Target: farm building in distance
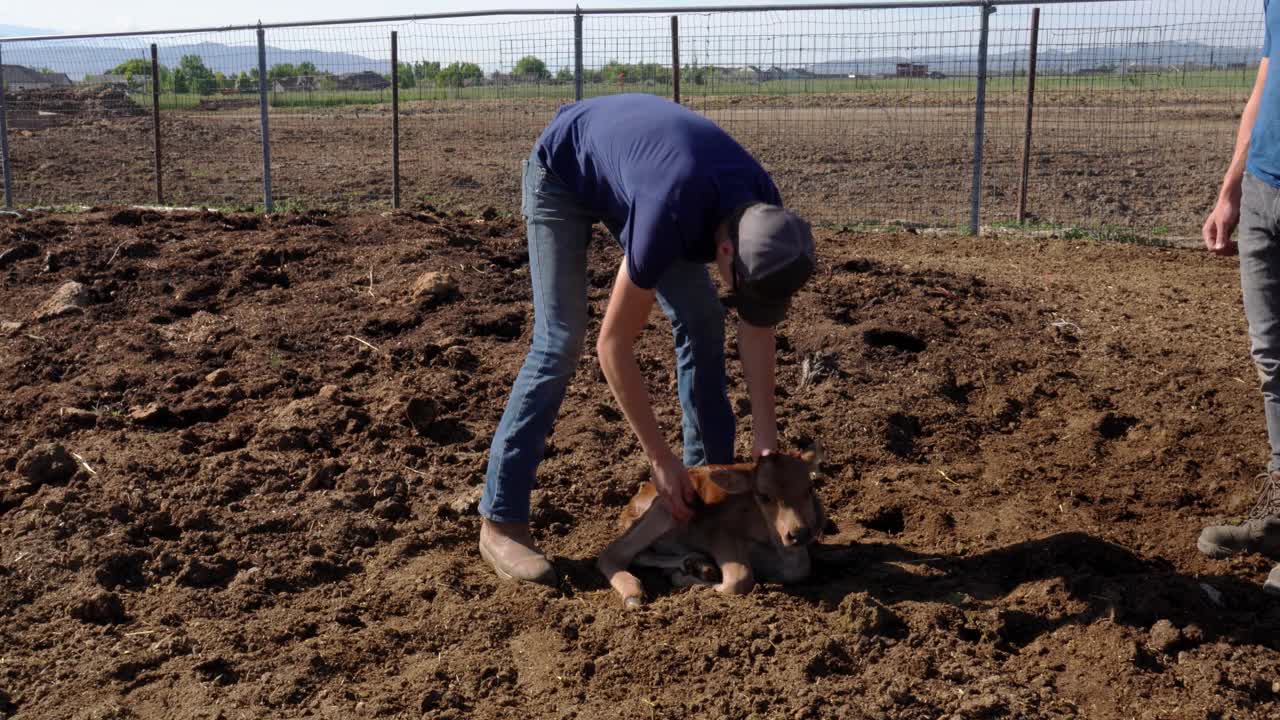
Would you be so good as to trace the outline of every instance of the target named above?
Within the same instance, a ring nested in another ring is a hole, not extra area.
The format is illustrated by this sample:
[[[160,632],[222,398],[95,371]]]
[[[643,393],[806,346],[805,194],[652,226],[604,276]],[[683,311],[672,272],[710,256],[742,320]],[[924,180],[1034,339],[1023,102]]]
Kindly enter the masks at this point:
[[[273,89],[275,92],[298,91],[316,91],[320,89],[318,78],[311,76],[294,76],[279,78],[273,84]]]
[[[929,65],[917,63],[898,63],[896,66],[896,77],[903,77],[923,78],[929,76]]]
[[[778,80],[812,79],[818,77],[812,72],[803,68],[784,69],[776,65],[764,69],[749,65],[744,69],[750,73],[756,81],[760,82]]]
[[[343,74],[337,77],[336,86],[338,90],[379,90],[389,88],[392,84],[381,75],[372,71]]]
[[[62,73],[45,73],[22,66],[16,65],[2,65],[0,69],[0,73],[5,88],[15,90],[36,90],[71,86],[71,81],[67,75]]]

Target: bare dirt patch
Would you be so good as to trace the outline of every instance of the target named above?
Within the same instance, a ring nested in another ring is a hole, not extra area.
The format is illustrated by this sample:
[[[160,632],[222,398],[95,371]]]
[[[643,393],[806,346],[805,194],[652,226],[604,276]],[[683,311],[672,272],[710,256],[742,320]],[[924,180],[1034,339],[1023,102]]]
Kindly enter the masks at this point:
[[[744,599],[658,588],[646,611],[625,613],[591,562],[614,533],[614,517],[643,475],[638,450],[591,357],[584,357],[543,463],[532,522],[564,578],[554,591],[503,585],[479,564],[474,509],[489,440],[532,331],[522,230],[511,216],[417,209],[396,214],[254,216],[123,211],[0,219],[0,248],[35,242],[40,252],[14,260],[0,274],[0,320],[23,323],[0,340],[0,714],[24,718],[105,717],[870,717],[1274,717],[1278,700],[1280,607],[1258,588],[1271,563],[1258,557],[1214,563],[1197,555],[1193,538],[1206,520],[1247,510],[1265,442],[1231,263],[1191,252],[1064,242],[822,233],[822,268],[779,337],[779,414],[787,443],[821,438],[828,448],[820,491],[840,530],[818,551],[814,579],[797,587],[762,586]],[[679,429],[670,335],[657,320],[639,352],[672,441]],[[27,324],[30,313],[70,280],[86,288],[83,312]],[[591,306],[599,318],[618,253],[603,237],[593,247]],[[448,273],[453,289],[427,301],[413,289],[424,272]],[[731,391],[748,451],[749,407],[735,360]]]

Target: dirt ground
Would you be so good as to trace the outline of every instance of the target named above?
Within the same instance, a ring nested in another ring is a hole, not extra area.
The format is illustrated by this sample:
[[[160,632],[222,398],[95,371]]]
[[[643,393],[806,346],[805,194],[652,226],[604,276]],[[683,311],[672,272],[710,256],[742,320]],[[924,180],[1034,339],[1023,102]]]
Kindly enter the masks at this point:
[[[957,93],[877,94],[867,96],[691,97],[686,103],[717,121],[759,157],[780,185],[787,202],[817,222],[838,226],[901,221],[936,226],[968,224],[972,173],[974,98]],[[1211,205],[1233,144],[1242,98],[1095,92],[1046,94],[1037,113],[1029,187],[1031,218],[1056,225],[1117,228],[1165,238],[1193,236]],[[401,168],[403,201],[517,212],[519,164],[557,108],[553,100],[407,102],[402,111]],[[386,209],[392,204],[391,121],[389,107],[274,110],[271,116],[273,195],[279,206],[295,209]],[[16,198],[19,206],[155,202],[151,118],[97,118],[72,120],[52,128],[11,132]],[[247,209],[262,202],[262,161],[258,112],[254,109],[166,112],[161,116],[165,198],[168,204]],[[991,93],[984,152],[983,219],[989,223],[1016,218],[1024,131],[1023,96],[996,89]]]
[[[583,358],[541,470],[533,526],[563,577],[556,590],[502,584],[477,560],[474,505],[490,438],[530,336],[530,291],[521,229],[509,215],[421,209],[387,214],[256,216],[105,209],[81,215],[0,218],[0,374],[0,718],[248,718],[1275,718],[1280,711],[1280,604],[1260,592],[1271,561],[1256,557],[1211,562],[1194,550],[1203,523],[1247,513],[1266,452],[1258,392],[1248,357],[1234,263],[1185,250],[1047,240],[821,232],[821,269],[779,335],[779,418],[786,445],[825,444],[820,492],[841,531],[816,549],[813,579],[795,586],[760,586],[745,598],[669,589],[650,575],[648,607],[628,613],[592,567],[595,554],[613,535],[613,519],[644,474],[641,455],[590,354]],[[657,317],[638,351],[671,441],[679,428],[669,329]],[[591,262],[591,314],[599,318],[619,252],[601,236]],[[744,453],[751,419],[736,356],[729,364]]]

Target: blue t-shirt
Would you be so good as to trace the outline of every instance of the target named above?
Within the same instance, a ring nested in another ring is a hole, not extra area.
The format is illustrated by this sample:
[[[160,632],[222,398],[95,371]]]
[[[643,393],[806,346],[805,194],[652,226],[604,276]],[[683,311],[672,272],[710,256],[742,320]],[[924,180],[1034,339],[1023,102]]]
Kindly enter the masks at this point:
[[[1247,166],[1248,171],[1256,177],[1276,187],[1280,187],[1280,64],[1276,63],[1272,54],[1274,50],[1280,50],[1280,45],[1273,44],[1273,37],[1280,37],[1280,3],[1274,12],[1270,6],[1271,0],[1264,0],[1265,30],[1262,57],[1270,60],[1268,73],[1265,81],[1256,122],[1252,130]]]
[[[743,205],[759,202],[781,205],[781,196],[768,174],[750,154],[711,120],[666,99],[646,94],[620,94],[591,99],[563,106],[538,140],[534,150],[540,162],[614,232],[624,251],[629,278],[640,288],[654,289],[664,271],[679,259],[705,264],[715,259],[715,229],[728,215]]]

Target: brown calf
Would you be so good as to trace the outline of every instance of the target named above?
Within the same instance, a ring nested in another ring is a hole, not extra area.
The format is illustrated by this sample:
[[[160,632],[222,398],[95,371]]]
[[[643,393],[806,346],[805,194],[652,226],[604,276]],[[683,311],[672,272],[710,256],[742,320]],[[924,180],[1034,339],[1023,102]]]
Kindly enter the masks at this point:
[[[670,573],[677,585],[713,584],[717,591],[735,594],[747,593],[757,580],[794,583],[808,577],[810,570],[809,545],[821,538],[828,523],[825,511],[813,488],[813,480],[822,452],[816,447],[799,455],[769,454],[754,463],[689,468],[690,479],[699,497],[694,520],[681,527],[659,501],[654,484],[645,482],[623,511],[618,524],[624,533],[602,552],[596,564],[629,608],[641,605],[644,587],[627,568],[636,565],[662,568]]]

